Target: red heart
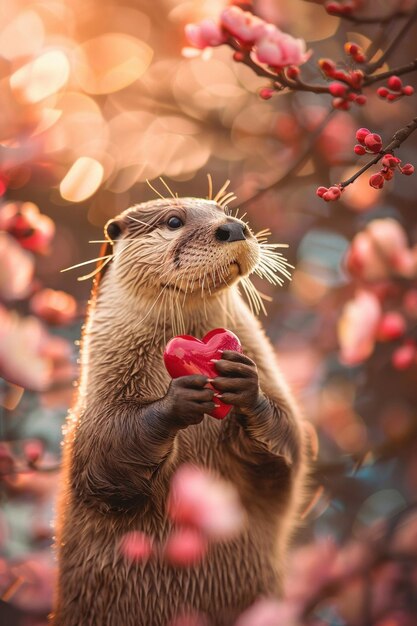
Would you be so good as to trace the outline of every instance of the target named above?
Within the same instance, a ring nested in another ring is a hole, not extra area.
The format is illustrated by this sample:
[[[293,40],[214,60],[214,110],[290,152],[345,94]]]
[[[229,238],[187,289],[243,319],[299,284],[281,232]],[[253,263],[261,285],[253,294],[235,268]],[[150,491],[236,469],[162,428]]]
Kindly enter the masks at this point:
[[[189,335],[182,335],[175,337],[169,341],[164,350],[164,361],[167,369],[172,378],[183,376],[199,374],[214,378],[219,375],[211,359],[220,359],[222,350],[231,350],[242,352],[242,348],[238,337],[231,331],[221,328],[217,328],[206,334],[201,340]],[[223,419],[228,414],[232,407],[215,398],[215,403],[219,405],[210,415],[217,419]],[[209,387],[214,389],[210,382]]]

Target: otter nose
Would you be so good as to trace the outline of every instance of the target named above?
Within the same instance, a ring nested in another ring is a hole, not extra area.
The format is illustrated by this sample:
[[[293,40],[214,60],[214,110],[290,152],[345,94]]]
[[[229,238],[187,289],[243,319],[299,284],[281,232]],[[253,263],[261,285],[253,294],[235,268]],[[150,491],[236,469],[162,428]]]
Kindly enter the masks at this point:
[[[244,240],[246,239],[246,225],[242,223],[236,222],[233,222],[224,224],[218,227],[215,233],[215,236],[218,241],[225,242],[232,242]]]

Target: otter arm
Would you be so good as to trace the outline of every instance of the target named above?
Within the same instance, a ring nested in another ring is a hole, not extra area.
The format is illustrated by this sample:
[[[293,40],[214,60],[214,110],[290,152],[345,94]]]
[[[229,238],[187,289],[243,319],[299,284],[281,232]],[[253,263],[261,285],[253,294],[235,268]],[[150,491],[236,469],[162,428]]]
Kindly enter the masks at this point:
[[[175,454],[175,439],[179,430],[200,422],[214,407],[212,390],[205,387],[208,379],[204,376],[186,376],[172,381],[166,395],[162,398],[146,405],[131,401],[120,401],[109,410],[91,409],[82,415],[76,429],[72,446],[71,483],[76,495],[86,503],[105,509],[123,510],[143,506],[154,493],[164,494],[170,472],[165,470],[172,466]],[[161,484],[159,490],[155,483]]]

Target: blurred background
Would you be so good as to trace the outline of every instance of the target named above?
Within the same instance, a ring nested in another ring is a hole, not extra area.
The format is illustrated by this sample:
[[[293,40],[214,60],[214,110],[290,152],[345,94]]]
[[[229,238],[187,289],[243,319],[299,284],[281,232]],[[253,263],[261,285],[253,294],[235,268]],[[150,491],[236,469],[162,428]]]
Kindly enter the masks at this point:
[[[417,443],[416,326],[417,313],[416,244],[416,184],[414,178],[397,175],[382,191],[372,189],[365,175],[348,188],[339,203],[325,203],[314,193],[317,187],[349,178],[363,163],[353,152],[356,128],[365,127],[381,134],[385,143],[416,114],[415,96],[388,105],[369,88],[367,106],[332,113],[330,97],[302,92],[276,95],[266,102],[257,95],[266,82],[247,67],[232,61],[232,50],[224,45],[192,58],[183,57],[184,24],[219,15],[227,0],[10,0],[0,5],[0,374],[0,598],[0,615],[7,625],[44,626],[51,604],[54,564],[51,550],[53,509],[59,470],[61,428],[73,395],[79,339],[92,281],[77,281],[77,277],[94,269],[94,263],[63,274],[63,268],[100,256],[100,245],[88,241],[101,239],[105,221],[130,205],[156,197],[146,179],[165,195],[161,175],[179,196],[208,196],[207,173],[212,175],[215,191],[229,178],[238,200],[230,205],[247,212],[252,229],[271,228],[271,241],[289,243],[288,258],[295,267],[292,282],[280,288],[257,284],[273,299],[262,321],[276,348],[282,368],[303,408],[318,457],[312,473],[312,495],[296,538],[295,567],[309,558],[320,560],[323,541],[332,541],[337,549],[389,527],[395,519],[406,525],[405,548],[410,555],[416,548]],[[314,53],[302,71],[309,80],[321,79],[316,62],[321,56],[344,61],[343,43],[351,40],[366,48],[375,40],[382,48],[398,24],[357,24],[326,14],[321,3],[298,0],[259,0],[252,3],[256,13],[294,36],[304,38]],[[416,610],[416,560],[390,562],[376,573],[379,597],[388,598],[365,623],[361,611],[364,589],[327,604],[316,613],[314,624],[357,624],[412,625],[417,621],[378,622],[395,607],[396,617]],[[378,300],[382,312],[394,314],[396,332],[377,334],[366,326],[373,314],[358,293]],[[416,27],[389,60],[392,67],[411,61],[417,55]],[[413,3],[368,0],[366,9],[371,16]],[[398,152],[403,162],[417,163],[417,137],[411,136]],[[399,271],[390,250],[403,251],[409,269]],[[411,73],[406,83],[417,83]],[[360,264],[355,255],[359,244]]]

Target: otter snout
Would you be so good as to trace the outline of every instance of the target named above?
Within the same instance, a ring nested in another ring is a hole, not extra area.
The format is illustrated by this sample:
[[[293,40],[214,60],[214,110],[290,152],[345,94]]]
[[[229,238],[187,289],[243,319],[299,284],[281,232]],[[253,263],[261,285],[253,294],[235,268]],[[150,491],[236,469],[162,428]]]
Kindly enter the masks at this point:
[[[248,230],[246,224],[238,221],[234,222],[223,224],[216,229],[215,233],[215,237],[217,241],[222,242],[233,242],[245,240],[247,238]]]

